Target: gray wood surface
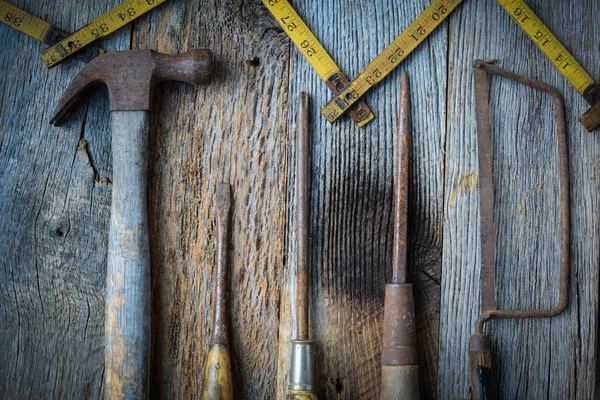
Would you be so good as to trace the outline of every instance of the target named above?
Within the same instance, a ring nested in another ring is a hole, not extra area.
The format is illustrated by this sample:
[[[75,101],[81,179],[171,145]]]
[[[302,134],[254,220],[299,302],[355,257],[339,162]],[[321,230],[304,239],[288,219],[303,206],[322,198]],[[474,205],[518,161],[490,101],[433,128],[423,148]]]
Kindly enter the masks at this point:
[[[600,143],[597,135],[586,132],[577,120],[588,107],[583,100],[494,0],[464,3],[450,21],[448,105],[444,208],[444,234],[439,367],[440,398],[466,398],[468,339],[479,311],[479,238],[477,180],[478,175],[476,129],[471,64],[474,59],[499,59],[501,66],[556,86],[564,96],[567,112],[571,176],[571,280],[569,302],[565,313],[551,320],[502,320],[491,322],[487,328],[493,341],[497,380],[502,399],[591,399],[595,383],[598,271],[598,199],[597,162]],[[558,291],[558,169],[556,153],[553,104],[549,96],[495,77],[492,81],[491,101],[492,113],[492,144],[494,151],[495,217],[497,221],[497,302],[502,309],[549,308],[555,304]],[[535,0],[527,3],[595,78],[600,78],[598,38],[598,2],[555,1],[550,8],[546,2]]]
[[[441,264],[441,244],[444,154],[447,24],[443,24],[435,33],[366,99],[377,118],[360,130],[347,117],[332,126],[320,115],[319,108],[333,96],[295,48],[291,54],[290,125],[294,125],[295,94],[304,89],[312,96],[313,157],[312,235],[312,336],[317,342],[317,380],[322,398],[375,398],[379,395],[384,286],[391,278],[394,143],[396,139],[397,113],[401,70],[408,70],[411,86],[411,99],[413,106],[413,145],[411,187],[409,198],[410,220],[410,279],[414,284],[419,332],[420,374],[423,398],[435,398]],[[353,78],[408,25],[429,3],[425,0],[415,2],[409,7],[396,7],[393,1],[362,2],[358,0],[317,2],[293,1],[295,8],[344,72]],[[292,272],[294,267],[294,220],[290,217],[288,263]],[[280,373],[278,392],[281,397],[285,389],[284,373]],[[293,184],[289,184],[289,204],[293,207]],[[289,165],[295,165],[294,149],[290,149]],[[288,325],[283,320],[285,336],[289,337]]]
[[[220,180],[231,182],[234,200],[231,263],[231,349],[236,393],[240,399],[281,398],[284,393],[293,316],[289,308],[290,280],[295,267],[294,136],[296,93],[305,89],[313,103],[311,335],[317,342],[317,377],[320,399],[372,399],[379,395],[384,283],[391,278],[393,164],[400,72],[407,70],[411,81],[413,148],[410,199],[410,280],[414,283],[418,315],[421,392],[423,399],[467,398],[467,346],[479,306],[477,163],[471,63],[476,58],[500,58],[500,65],[557,86],[565,96],[571,153],[572,275],[570,302],[564,315],[547,321],[494,321],[490,325],[502,398],[592,399],[595,383],[599,240],[599,194],[597,176],[600,145],[596,135],[585,132],[576,120],[588,107],[494,0],[466,0],[400,67],[366,97],[377,119],[361,130],[346,118],[331,126],[317,111],[332,95],[258,0],[168,2],[101,43],[108,51],[144,47],[174,53],[196,46],[211,48],[217,63],[215,81],[204,89],[171,82],[158,86],[150,123],[149,217],[152,272],[152,323],[151,390],[153,398],[196,398],[200,392],[210,336],[211,294],[215,269],[215,186]],[[43,44],[0,24],[0,48],[19,50],[0,54],[0,398],[102,398],[105,381],[103,357],[106,262],[111,185],[110,116],[106,91],[96,91],[60,129],[48,126],[49,115],[66,85],[83,66],[73,60],[48,71],[38,56]],[[503,307],[545,307],[555,302],[557,273],[556,166],[551,102],[544,96],[496,78],[492,91],[497,198],[499,304]],[[410,2],[343,0],[293,0],[294,6],[346,74],[352,79],[427,6],[428,0]],[[597,1],[529,0],[529,4],[596,79],[600,78],[599,7]],[[90,2],[10,2],[66,30],[76,30],[119,1]]]
[[[150,333],[151,278],[148,227],[147,190],[149,111],[113,111],[111,115],[111,143],[113,159],[112,191],[106,278],[105,339],[105,375],[107,396],[111,399],[140,398],[147,398],[149,393],[149,377]],[[134,71],[126,71],[129,75]]]

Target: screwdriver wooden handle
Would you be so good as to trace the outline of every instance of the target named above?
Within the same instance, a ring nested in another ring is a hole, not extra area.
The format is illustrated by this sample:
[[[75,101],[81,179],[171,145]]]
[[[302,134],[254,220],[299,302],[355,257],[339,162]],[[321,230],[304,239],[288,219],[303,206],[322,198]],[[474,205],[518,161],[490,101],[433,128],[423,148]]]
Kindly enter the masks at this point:
[[[213,298],[215,305],[213,316],[213,336],[210,351],[206,361],[203,387],[201,399],[206,400],[233,400],[233,377],[231,365],[231,359],[229,351],[227,299],[227,282],[229,235],[232,199],[230,185],[225,183],[218,183],[216,191],[217,219],[217,258],[216,263],[217,273]]]
[[[221,344],[216,344],[211,347],[206,363],[202,397],[203,400],[229,400],[233,399],[233,385],[231,363],[228,346]]]
[[[496,387],[493,375],[492,364],[491,344],[488,336],[483,334],[475,334],[471,336],[468,360],[469,364],[469,379],[470,385],[469,400],[496,400],[497,396]]]
[[[287,396],[286,399],[289,400],[316,400],[318,399],[316,395],[312,392],[308,391],[302,391],[288,390]]]

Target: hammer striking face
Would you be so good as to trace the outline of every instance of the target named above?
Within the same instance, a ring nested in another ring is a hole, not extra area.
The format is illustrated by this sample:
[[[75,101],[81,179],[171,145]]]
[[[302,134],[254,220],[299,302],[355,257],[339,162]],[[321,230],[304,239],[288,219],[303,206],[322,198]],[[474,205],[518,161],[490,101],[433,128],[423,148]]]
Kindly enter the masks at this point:
[[[167,80],[182,81],[196,85],[209,82],[213,64],[210,50],[198,49],[179,55],[167,55],[148,50],[141,50],[110,53],[95,59],[84,67],[69,85],[51,119],[51,123],[58,126],[64,122],[81,93],[88,87],[97,83],[105,83],[108,89],[112,114],[112,131],[113,176],[111,213],[108,246],[105,340],[105,361],[106,381],[105,398],[110,399],[144,399],[148,397],[150,333],[150,271],[146,192],[149,114],[151,106],[153,89],[156,83]]]

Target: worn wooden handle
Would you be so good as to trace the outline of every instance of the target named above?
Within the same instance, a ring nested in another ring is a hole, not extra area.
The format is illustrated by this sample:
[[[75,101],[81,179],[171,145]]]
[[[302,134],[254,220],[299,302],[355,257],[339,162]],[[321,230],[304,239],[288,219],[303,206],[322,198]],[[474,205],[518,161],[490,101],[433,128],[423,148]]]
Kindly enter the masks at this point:
[[[315,393],[308,391],[304,391],[288,390],[287,397],[286,395],[286,400],[316,400],[318,399]]]
[[[492,367],[493,360],[492,358],[490,341],[488,335],[478,334],[473,334],[470,341],[469,358],[469,377],[470,385],[469,400],[497,400],[497,395]]]
[[[206,364],[203,388],[202,393],[202,400],[229,400],[233,399],[233,385],[231,365],[230,355],[227,346],[220,344],[216,344],[211,347]]]
[[[148,111],[122,111],[112,113],[112,138],[113,172],[112,198],[107,269],[105,345],[106,388],[105,393],[107,399],[146,399],[148,395],[148,382],[150,331],[150,273],[147,216],[146,185],[148,142]]]

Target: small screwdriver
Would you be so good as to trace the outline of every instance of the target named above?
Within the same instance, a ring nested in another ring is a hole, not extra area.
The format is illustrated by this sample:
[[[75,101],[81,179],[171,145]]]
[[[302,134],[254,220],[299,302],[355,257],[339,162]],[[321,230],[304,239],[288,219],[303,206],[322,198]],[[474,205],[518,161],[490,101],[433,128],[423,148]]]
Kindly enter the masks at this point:
[[[231,361],[229,350],[228,330],[227,293],[227,281],[229,237],[231,206],[231,193],[229,184],[219,183],[216,190],[217,220],[217,257],[216,261],[217,275],[213,298],[215,306],[213,317],[213,323],[214,329],[209,354],[206,361],[203,387],[201,399],[206,400],[233,400],[233,387]]]
[[[308,329],[309,318],[308,314],[310,255],[310,210],[309,157],[310,147],[309,124],[309,98],[306,92],[300,92],[298,98],[297,114],[296,151],[296,206],[297,228],[296,293],[295,303],[296,317],[296,330],[295,339],[291,341],[292,351],[290,363],[287,400],[316,400],[313,365],[313,341],[309,340]]]

